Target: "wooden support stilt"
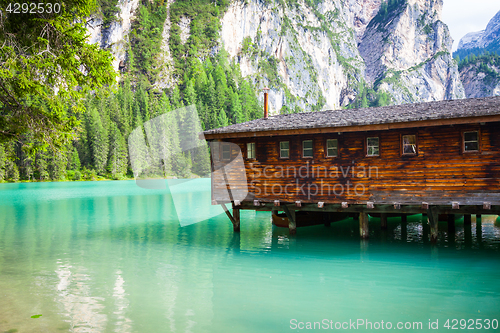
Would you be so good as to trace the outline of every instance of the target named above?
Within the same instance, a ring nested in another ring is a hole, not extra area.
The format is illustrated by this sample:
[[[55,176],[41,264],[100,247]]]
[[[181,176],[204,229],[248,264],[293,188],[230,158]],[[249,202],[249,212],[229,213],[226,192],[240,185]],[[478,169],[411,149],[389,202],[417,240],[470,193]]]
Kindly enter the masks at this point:
[[[448,241],[450,242],[454,242],[455,240],[455,215],[453,214],[448,214],[447,220],[448,232]]]
[[[406,223],[407,223],[407,215],[406,214],[402,214],[401,217],[401,222]]]
[[[476,218],[476,236],[478,244],[481,248],[482,238],[482,222],[480,218]]]
[[[471,223],[471,215],[469,214],[465,214],[464,217],[464,225],[469,225],[470,227]]]
[[[429,207],[427,215],[429,220],[430,228],[430,239],[431,243],[435,243],[437,242],[438,234],[438,214],[437,210],[433,207]]]
[[[225,204],[221,204],[222,207],[228,217],[231,221],[233,225],[233,231],[235,232],[239,232],[240,230],[240,209],[234,208],[233,209],[233,214],[232,216]]]
[[[477,220],[481,219],[481,214],[476,214],[476,223],[477,221]]]
[[[295,211],[294,209],[290,210],[287,206],[283,206],[285,214],[286,214],[289,220],[289,229],[290,235],[292,235],[296,234],[296,218]]]
[[[363,239],[368,239],[369,237],[368,215],[368,214],[364,212],[360,212],[362,213],[359,213],[359,219],[360,237]]]
[[[381,220],[381,228],[383,229],[387,229],[387,215],[386,213],[382,213],[380,218]]]
[[[233,219],[234,217],[233,230],[235,232],[240,232],[240,209],[238,208],[233,208]]]
[[[423,235],[423,239],[424,243],[428,242],[429,238],[429,222],[427,216],[422,216],[421,222],[422,224]]]

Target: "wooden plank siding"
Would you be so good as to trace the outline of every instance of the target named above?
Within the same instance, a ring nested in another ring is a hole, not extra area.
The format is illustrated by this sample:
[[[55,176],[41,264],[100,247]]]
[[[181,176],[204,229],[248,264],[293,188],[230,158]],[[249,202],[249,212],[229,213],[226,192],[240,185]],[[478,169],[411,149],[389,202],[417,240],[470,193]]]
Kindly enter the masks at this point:
[[[348,202],[352,204],[364,204],[368,201],[379,203],[399,202],[404,203],[433,200],[449,202],[456,201],[462,204],[479,204],[481,200],[500,205],[500,128],[500,122],[493,122],[482,125],[476,124],[453,125],[386,130],[379,131],[292,135],[267,137],[230,138],[221,140],[234,143],[240,147],[245,163],[246,180],[250,194],[246,200],[293,202],[315,203],[319,202],[332,203]],[[462,152],[462,132],[480,130],[480,152]],[[413,134],[417,135],[418,151],[416,155],[402,156],[401,135]],[[220,191],[228,189],[220,174],[215,173],[212,178],[214,194],[212,199],[221,200]],[[366,137],[379,137],[379,156],[366,156]],[[338,139],[338,157],[326,157],[326,139]],[[302,156],[302,140],[313,140],[314,158],[306,158]],[[289,141],[289,158],[279,158],[279,145],[280,141]],[[247,142],[256,142],[256,159],[246,159]],[[245,186],[243,179],[237,186]],[[232,157],[239,153],[232,151]]]

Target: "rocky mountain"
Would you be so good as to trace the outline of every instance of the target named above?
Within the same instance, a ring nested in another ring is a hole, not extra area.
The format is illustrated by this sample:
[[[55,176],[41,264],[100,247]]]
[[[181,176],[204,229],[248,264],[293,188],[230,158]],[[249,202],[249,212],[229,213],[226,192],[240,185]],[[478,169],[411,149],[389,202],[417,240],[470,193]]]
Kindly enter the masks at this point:
[[[464,50],[478,48],[487,48],[493,44],[497,44],[497,46],[500,46],[500,11],[488,22],[486,29],[481,31],[475,32],[471,32],[467,34],[461,38],[457,50]]]
[[[450,54],[452,42],[447,26],[441,20],[442,0],[240,0],[224,1],[208,1],[221,9],[219,39],[206,55],[215,55],[224,50],[229,61],[238,65],[242,76],[251,80],[257,89],[269,86],[270,90],[270,113],[319,110],[346,107],[360,101],[361,96],[369,103],[389,103],[396,104],[414,102],[461,98],[465,97],[457,66]],[[119,11],[115,21],[106,29],[98,27],[101,19],[97,18],[89,26],[91,34],[89,41],[111,49],[115,59],[114,64],[116,69],[127,69],[131,24],[143,5],[137,0],[120,0],[117,4]],[[162,30],[161,49],[156,56],[153,90],[171,89],[181,81],[170,49],[172,28],[181,33],[181,44],[189,45],[190,29],[196,26],[197,17],[182,16],[171,23],[169,8],[174,0],[161,2],[167,9],[166,20],[157,28]],[[385,99],[376,99],[383,95]]]
[[[488,23],[486,29],[478,32],[472,32],[467,34],[461,39],[457,50],[454,55],[459,61],[459,66],[460,76],[463,83],[467,98],[494,96],[500,95],[500,58],[497,53],[500,53],[500,10]]]

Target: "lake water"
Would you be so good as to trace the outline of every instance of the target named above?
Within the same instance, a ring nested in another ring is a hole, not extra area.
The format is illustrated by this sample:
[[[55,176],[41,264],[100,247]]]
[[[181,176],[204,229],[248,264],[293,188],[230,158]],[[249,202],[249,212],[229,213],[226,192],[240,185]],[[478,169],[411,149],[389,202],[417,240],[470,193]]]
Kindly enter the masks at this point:
[[[208,178],[183,182],[184,197],[174,205],[169,189],[149,190],[138,187],[134,181],[0,184],[0,332],[307,332],[308,323],[320,331],[346,331],[354,328],[348,321],[359,323],[358,330],[368,332],[377,331],[376,326],[395,329],[399,322],[404,331],[429,331],[429,320],[440,331],[451,331],[445,327],[447,320],[462,332],[459,319],[468,320],[467,325],[490,322],[489,332],[498,331],[500,316],[500,226],[495,217],[484,217],[479,228],[473,218],[471,231],[464,230],[463,221],[457,220],[455,236],[449,237],[445,222],[440,224],[439,242],[436,246],[429,245],[418,215],[409,217],[406,229],[397,218],[389,218],[388,231],[381,231],[378,218],[370,219],[370,240],[360,242],[358,223],[350,219],[335,223],[328,228],[323,225],[298,229],[295,237],[289,237],[288,230],[272,227],[269,212],[242,211],[241,234],[233,234],[231,223],[223,213],[202,221],[181,226],[175,210],[187,215],[209,197],[210,184]]]

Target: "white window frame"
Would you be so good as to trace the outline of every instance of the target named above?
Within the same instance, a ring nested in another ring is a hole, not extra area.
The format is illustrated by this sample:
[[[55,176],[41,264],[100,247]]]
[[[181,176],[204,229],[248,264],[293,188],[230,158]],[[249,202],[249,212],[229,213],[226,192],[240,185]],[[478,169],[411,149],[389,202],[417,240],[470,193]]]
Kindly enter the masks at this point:
[[[313,158],[314,156],[314,144],[313,140],[303,140],[302,143],[302,157],[305,158]],[[305,148],[305,143],[307,142],[311,142],[311,148]],[[305,153],[306,149],[311,151],[311,156],[305,156]]]
[[[247,143],[247,159],[255,159],[256,157],[256,143],[254,142],[250,142],[252,143]]]
[[[280,141],[279,144],[280,154],[280,158],[285,159],[290,158],[290,142],[288,141]],[[283,148],[282,145],[284,143],[288,144],[288,146],[287,148]],[[283,156],[282,152],[286,151],[288,156]]]
[[[329,157],[338,157],[338,139],[327,139],[326,142],[326,156]],[[334,155],[330,155],[329,150],[328,142],[335,142],[335,153]]]

